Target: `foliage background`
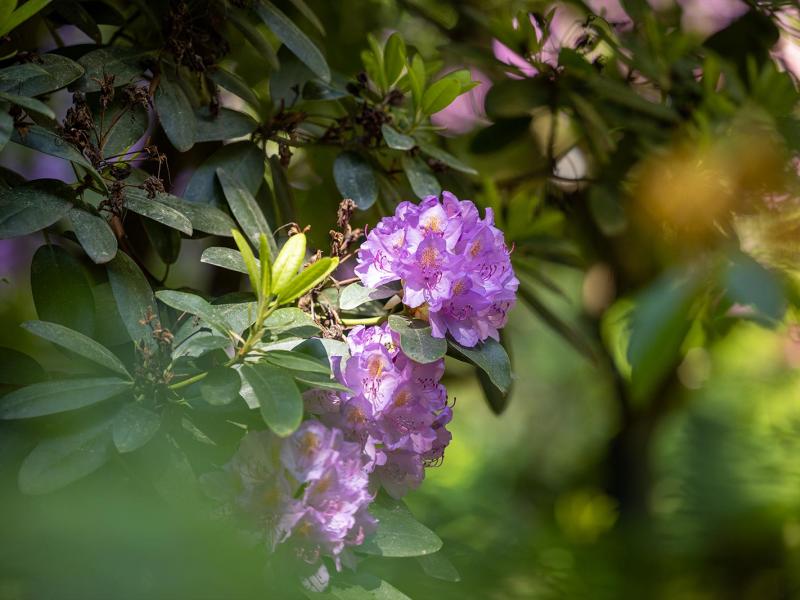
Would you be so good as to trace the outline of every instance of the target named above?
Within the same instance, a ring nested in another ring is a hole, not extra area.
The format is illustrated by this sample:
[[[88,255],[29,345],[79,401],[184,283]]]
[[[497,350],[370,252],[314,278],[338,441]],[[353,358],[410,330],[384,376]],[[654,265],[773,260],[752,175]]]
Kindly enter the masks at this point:
[[[411,597],[540,598],[783,598],[797,595],[800,552],[800,472],[797,467],[800,388],[800,345],[791,308],[767,325],[757,318],[731,319],[721,335],[704,334],[701,342],[673,352],[652,333],[658,361],[669,364],[671,382],[659,400],[667,407],[643,418],[632,398],[621,398],[613,354],[589,361],[520,301],[507,328],[516,377],[511,403],[499,417],[491,413],[471,369],[448,363],[447,388],[457,402],[452,441],[443,466],[429,471],[424,486],[407,499],[416,516],[439,533],[462,581],[455,583],[422,578],[419,564],[406,558],[375,566],[385,578]],[[58,492],[56,501],[16,495],[14,461],[5,453],[2,463],[0,598],[101,596],[112,588],[115,596],[251,597],[262,586],[260,566],[212,523],[195,520],[191,507],[169,512],[99,474],[82,487]],[[737,239],[710,233],[713,218],[692,209],[715,193],[689,177],[666,183],[679,209],[690,211],[690,226],[667,231],[636,221],[634,202],[625,234],[603,236],[603,224],[587,227],[587,193],[553,186],[540,172],[547,160],[524,123],[522,137],[494,129],[445,140],[448,149],[479,169],[478,177],[444,174],[443,187],[486,202],[497,189],[506,211],[517,193],[533,229],[575,242],[579,268],[535,258],[539,281],[555,282],[560,294],[536,284],[536,296],[595,352],[602,351],[600,319],[609,308],[608,290],[591,282],[615,257],[635,263],[627,279],[618,272],[613,298],[631,298],[671,269],[734,256]],[[515,14],[543,7],[534,3],[346,1],[309,3],[326,27],[325,54],[334,71],[358,73],[367,34],[395,29],[427,56],[440,52],[447,66],[478,65],[500,83],[507,68],[493,59],[489,47]],[[697,90],[675,73],[675,94],[700,94],[674,123],[653,126],[647,115],[634,122],[633,158],[618,151],[595,172],[616,198],[629,164],[657,160],[655,169],[666,169],[663,149],[683,139],[692,151],[719,142],[733,157],[712,177],[739,176],[758,155],[762,133],[748,138],[747,120],[766,114],[786,145],[772,163],[760,163],[749,188],[735,199],[736,211],[759,214],[751,197],[797,146],[787,119],[798,98],[791,86],[745,84],[744,100],[733,93]],[[41,354],[49,351],[15,326],[34,317],[27,270],[37,240],[1,242],[0,344]],[[340,195],[330,174],[335,152],[320,148],[306,156],[300,150],[290,171],[301,224],[310,223],[315,246],[323,246]],[[175,288],[205,280],[207,289],[217,288],[211,267],[198,263],[202,242],[188,241],[166,283]],[[5,166],[53,177],[58,165],[16,148],[1,157]],[[264,64],[247,46],[233,48],[230,58],[252,82],[262,79]],[[757,36],[747,34],[719,54],[736,74],[738,57],[762,53]],[[786,304],[792,305],[797,258],[795,237],[790,269],[777,268]],[[628,119],[630,114],[607,100],[597,102],[605,119]],[[677,64],[699,47],[681,38],[671,46]],[[559,218],[551,231],[541,212],[530,211],[537,198]],[[199,160],[190,154],[170,163],[175,189],[180,187],[180,161]],[[32,26],[22,34],[35,45],[47,35]],[[496,142],[497,151],[473,153],[477,144]],[[358,219],[374,223],[382,207],[378,206]],[[796,223],[796,213],[784,212],[778,218]],[[768,70],[766,57],[751,69]],[[744,290],[758,289],[756,281],[746,280]],[[714,107],[717,96],[734,104]],[[517,251],[526,252],[523,234]]]

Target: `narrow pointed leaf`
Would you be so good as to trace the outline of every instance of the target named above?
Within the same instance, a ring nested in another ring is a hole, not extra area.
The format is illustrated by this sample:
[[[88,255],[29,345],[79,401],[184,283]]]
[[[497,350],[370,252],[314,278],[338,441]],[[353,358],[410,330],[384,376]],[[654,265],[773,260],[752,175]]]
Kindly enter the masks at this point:
[[[233,237],[241,255],[248,274],[253,292],[260,298],[264,296],[261,290],[260,265],[254,255],[249,245],[242,235],[236,230],[232,230]]]
[[[222,186],[223,192],[234,216],[252,243],[254,247],[258,247],[261,233],[269,239],[273,238],[271,229],[261,209],[252,194],[243,186],[229,175],[225,168],[217,168],[217,176]]]
[[[281,296],[291,280],[295,277],[305,258],[306,244],[306,236],[302,233],[298,233],[289,238],[281,249],[274,261],[272,268],[272,285],[273,293]]]
[[[231,236],[231,229],[235,227],[233,220],[224,212],[212,205],[194,203],[169,194],[157,194],[157,200],[187,217],[191,224],[192,231],[227,237]]]
[[[132,340],[136,342],[143,341],[151,348],[155,345],[152,335],[152,329],[147,323],[148,319],[153,318],[155,327],[159,325],[157,306],[154,294],[147,280],[139,268],[127,254],[119,252],[114,259],[107,264],[108,276],[119,313]]]
[[[241,253],[233,249],[222,247],[209,247],[204,250],[201,256],[201,262],[245,274],[249,274]],[[257,262],[258,266],[260,270],[260,263]]]
[[[338,258],[325,257],[315,262],[309,266],[293,279],[289,283],[286,287],[279,295],[279,303],[283,304],[291,302],[307,293],[325,280],[336,268],[339,262]]]
[[[199,296],[193,294],[171,290],[162,290],[155,293],[157,299],[180,311],[199,316],[204,321],[215,328],[223,332],[231,331],[232,327],[216,309],[215,307]]]
[[[109,399],[131,389],[132,382],[117,378],[82,378],[68,380],[40,382],[14,391],[0,399],[0,419],[8,420],[32,418],[74,410],[95,404]]]

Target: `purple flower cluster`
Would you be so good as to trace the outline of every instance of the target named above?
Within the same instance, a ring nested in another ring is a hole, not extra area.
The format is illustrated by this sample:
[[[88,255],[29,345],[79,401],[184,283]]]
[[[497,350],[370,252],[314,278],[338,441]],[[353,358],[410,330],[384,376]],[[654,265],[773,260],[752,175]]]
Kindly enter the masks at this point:
[[[452,418],[452,409],[447,403],[446,389],[439,383],[444,371],[444,360],[423,364],[412,361],[400,350],[398,335],[385,324],[381,326],[354,328],[346,338],[351,355],[345,364],[334,359],[333,371],[339,381],[352,390],[353,394],[313,392],[307,396],[307,409],[319,415],[324,422],[342,430],[348,440],[357,441],[362,448],[375,487],[380,484],[392,497],[399,498],[422,482],[425,467],[439,462],[451,438],[446,426]]]
[[[394,216],[383,218],[369,234],[359,250],[355,272],[367,287],[376,287],[400,280],[404,288],[403,303],[412,308],[426,306],[434,337],[445,337],[448,330],[457,342],[470,347],[490,337],[498,340],[498,330],[505,325],[508,311],[514,303],[519,282],[514,274],[502,232],[494,226],[492,210],[487,208],[485,218],[481,219],[478,210],[471,201],[461,201],[449,192],[444,192],[442,203],[434,196],[428,197],[418,205],[408,202],[399,203]]]
[[[375,530],[376,522],[367,509],[374,497],[369,490],[369,478],[360,445],[344,440],[342,431],[328,427],[316,420],[307,420],[291,436],[282,439],[267,431],[247,433],[227,469],[237,476],[241,485],[235,504],[246,514],[259,520],[268,548],[273,552],[279,544],[286,544],[314,573],[315,587],[325,588],[329,574],[321,560],[323,556],[330,557],[339,570],[343,561],[351,566],[354,560],[347,548],[360,545],[368,534]]]

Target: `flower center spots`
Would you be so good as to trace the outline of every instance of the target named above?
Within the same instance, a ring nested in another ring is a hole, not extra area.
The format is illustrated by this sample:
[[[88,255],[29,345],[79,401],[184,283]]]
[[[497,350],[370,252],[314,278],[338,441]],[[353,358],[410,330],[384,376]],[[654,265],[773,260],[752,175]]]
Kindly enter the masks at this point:
[[[432,268],[436,266],[438,261],[439,255],[438,251],[434,248],[430,247],[427,247],[422,250],[421,256],[419,261],[421,268]]]
[[[349,412],[348,419],[351,425],[355,426],[364,425],[366,422],[366,416],[361,408],[355,407]]]
[[[384,360],[382,356],[372,356],[368,361],[368,366],[367,370],[369,375],[374,379],[376,379],[380,377],[386,365]]]
[[[442,231],[441,222],[438,216],[432,216],[423,223],[423,229],[428,230],[426,231],[437,233]]]
[[[464,292],[466,287],[466,285],[463,279],[458,281],[454,284],[452,292],[454,295],[458,295]]]
[[[470,245],[469,252],[470,256],[473,258],[477,256],[481,249],[481,245],[480,240],[476,240]]]
[[[402,407],[406,405],[411,401],[412,397],[411,392],[407,389],[402,389],[395,395],[394,400],[394,407]]]
[[[310,432],[305,432],[301,438],[300,443],[300,452],[306,456],[310,456],[319,449],[319,439],[314,433]]]

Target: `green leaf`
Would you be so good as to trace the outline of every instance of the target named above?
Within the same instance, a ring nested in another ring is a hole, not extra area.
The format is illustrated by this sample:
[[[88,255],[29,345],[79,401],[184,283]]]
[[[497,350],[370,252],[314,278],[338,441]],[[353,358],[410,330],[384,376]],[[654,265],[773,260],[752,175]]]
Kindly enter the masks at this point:
[[[301,353],[285,350],[271,350],[264,355],[263,359],[281,368],[308,373],[318,373],[329,376],[331,372],[328,363]]]
[[[132,382],[117,378],[82,378],[58,381],[49,381],[33,384],[10,393],[0,399],[0,419],[4,420],[25,419],[75,410],[107,400],[131,389]]]
[[[734,256],[725,276],[726,292],[729,299],[733,302],[741,305],[754,307],[758,312],[760,316],[765,317],[771,324],[781,320],[786,310],[786,296],[782,285],[776,274],[766,268],[749,256],[741,253]]]
[[[217,176],[217,168],[223,168],[231,178],[255,196],[264,179],[264,154],[255,144],[249,141],[241,141],[222,146],[204,161],[194,172],[183,194],[184,198],[192,203],[209,204],[219,207],[226,206],[226,199]],[[227,229],[226,235],[230,235],[231,224]]]
[[[324,36],[326,33],[323,24],[312,10],[303,0],[289,0],[294,7]]]
[[[264,322],[265,328],[274,335],[283,335],[306,338],[319,334],[320,328],[314,321],[309,314],[297,308],[292,307],[290,308],[283,308],[275,310]]]
[[[253,91],[249,84],[238,75],[221,67],[217,66],[213,71],[209,71],[208,76],[215,84],[224,88],[249,104],[254,108],[258,109],[260,105],[258,97]]]
[[[31,125],[23,135],[18,129],[12,135],[11,141],[18,144],[28,147],[43,153],[70,161],[85,168],[100,178],[89,161],[73,146],[53,132],[38,125]]]
[[[324,281],[336,268],[340,262],[338,258],[325,257],[318,260],[310,265],[294,278],[289,283],[283,291],[277,295],[279,304],[283,304],[291,302],[304,295]]]
[[[156,301],[149,283],[139,268],[127,254],[119,252],[114,259],[107,264],[108,277],[117,306],[120,315],[131,339],[136,342],[142,341],[152,349],[155,345],[152,335],[152,328],[146,323],[149,318],[154,318],[153,326],[159,326],[158,314]]]
[[[270,226],[252,194],[236,180],[232,178],[224,168],[217,168],[217,175],[228,203],[234,216],[254,246],[258,247],[261,233],[271,241],[271,246],[275,249],[275,244]]]
[[[52,492],[92,473],[105,464],[111,456],[110,420],[106,420],[77,432],[47,439],[39,443],[25,459],[21,466],[18,480],[21,491],[26,494],[42,494]]]
[[[337,381],[332,379],[330,375],[325,375],[317,373],[293,373],[294,377],[296,381],[309,387],[312,388],[326,389],[339,392],[343,392],[353,394],[353,390],[341,384]]]
[[[233,220],[225,213],[214,206],[194,203],[172,195],[159,193],[156,197],[158,201],[184,215],[190,221],[193,232],[201,232],[217,236],[230,237],[231,231],[235,226]]]
[[[21,326],[33,334],[34,334],[108,369],[131,379],[130,374],[118,357],[109,350],[92,339],[76,331],[55,323],[43,321],[26,321]]]
[[[382,124],[381,129],[384,140],[389,148],[406,151],[412,149],[416,144],[416,140],[412,137],[399,132],[388,124]]]
[[[325,592],[307,592],[308,597],[312,599],[319,597],[322,599],[333,598],[337,600],[412,600],[407,596],[398,590],[386,581],[367,573],[361,573],[343,574],[336,577]]]
[[[448,338],[447,343],[454,352],[456,357],[471,363],[486,373],[492,382],[501,392],[506,393],[510,388],[512,381],[510,361],[507,353],[500,343],[490,338],[471,348],[465,347],[453,340]]]
[[[174,264],[179,258],[181,246],[181,235],[179,231],[163,225],[156,221],[146,218],[141,221],[141,223],[147,238],[160,259],[167,265]]]
[[[392,86],[400,76],[406,64],[407,56],[405,43],[400,34],[395,32],[387,40],[384,51],[384,68],[387,78],[388,85]]]
[[[679,276],[674,273],[668,273],[649,287],[639,296],[632,314],[630,324],[630,336],[627,355],[631,368],[631,393],[635,400],[641,401],[647,398],[677,365],[681,345],[691,325],[689,311],[694,301],[698,285],[696,281]]]
[[[10,15],[0,26],[0,35],[5,35],[35,15],[48,5],[53,0],[29,0],[16,8]]]
[[[74,191],[60,181],[52,180],[37,180],[17,187],[0,189],[0,239],[6,239],[30,234],[50,226],[68,214],[73,205],[71,201],[74,197]]]
[[[4,149],[8,143],[14,131],[14,121],[12,116],[4,110],[0,110],[0,152]]]
[[[344,311],[348,311],[356,308],[368,302],[391,297],[399,292],[389,289],[378,289],[365,287],[359,283],[353,283],[342,289],[339,295],[339,308]]]
[[[280,251],[274,261],[272,268],[272,285],[273,293],[280,296],[286,289],[289,284],[296,275],[304,260],[306,248],[306,236],[302,233],[297,233],[289,238]]]
[[[455,583],[461,581],[461,577],[456,568],[441,551],[415,558],[426,574],[436,579]]]
[[[105,219],[84,209],[78,207],[70,209],[68,215],[76,236],[81,245],[93,262],[100,264],[110,261],[116,254],[118,247],[116,237]]]
[[[243,384],[241,391],[242,396],[250,403],[254,403],[259,406],[263,419],[273,432],[282,437],[288,436],[299,427],[303,412],[303,402],[298,388],[291,375],[281,368],[261,362],[256,364],[247,364],[241,367],[240,373]]]
[[[37,315],[42,320],[58,323],[89,336],[93,335],[95,324],[95,306],[88,275],[83,265],[64,249],[58,246],[47,245],[39,248],[34,255],[31,266],[31,286]]]
[[[278,155],[273,155],[269,157],[269,163],[276,204],[280,214],[281,221],[285,223],[297,221],[294,211],[294,200],[292,190],[289,183],[286,171],[281,164]]]
[[[193,357],[198,357],[215,350],[225,349],[231,346],[231,341],[229,338],[211,334],[203,336],[201,335],[195,335],[183,341],[173,352],[173,358],[184,356]]]
[[[144,69],[142,61],[155,54],[151,51],[131,47],[109,46],[91,51],[81,57],[78,61],[85,71],[84,76],[75,84],[75,89],[86,93],[99,91],[101,83],[107,75],[114,75],[113,83],[114,87],[119,87],[134,83],[142,79]]]
[[[126,453],[134,451],[142,447],[154,436],[161,426],[162,418],[159,414],[136,403],[128,403],[118,412],[113,421],[112,430],[112,438],[115,446],[120,453]]]
[[[369,507],[372,515],[378,519],[378,527],[376,533],[365,541],[357,550],[368,554],[389,557],[409,557],[425,555],[437,552],[442,546],[442,541],[435,533],[417,521],[403,502],[384,498],[380,498]]]
[[[420,143],[419,146],[421,151],[425,154],[439,161],[449,167],[457,171],[472,175],[477,175],[478,173],[475,169],[464,163],[451,154],[433,145],[425,143]]]
[[[51,108],[39,100],[30,97],[11,94],[0,92],[0,98],[12,104],[14,104],[26,110],[25,112],[38,114],[52,120],[56,119],[55,114]]]
[[[195,143],[214,141],[225,141],[251,134],[256,128],[258,123],[246,113],[225,108],[220,108],[217,115],[212,115],[207,106],[195,112],[195,130],[194,139]]]
[[[334,178],[338,189],[343,197],[353,199],[360,210],[366,210],[374,204],[378,196],[378,188],[376,176],[369,162],[358,153],[350,151],[340,153],[335,160],[333,168]]]
[[[259,299],[265,298],[265,293],[261,286],[261,280],[260,273],[261,267],[244,237],[236,230],[233,230],[232,233],[236,244],[239,249],[249,277],[251,285],[253,291]]]
[[[412,96],[413,103],[416,111],[420,109],[422,104],[423,94],[426,82],[426,69],[421,55],[416,54],[407,69]]]
[[[277,54],[273,46],[255,26],[244,14],[237,11],[230,11],[228,14],[232,24],[241,32],[243,36],[263,59],[268,63],[269,67],[273,70],[279,69],[280,65]],[[258,107],[257,103],[254,107]]]
[[[238,373],[233,369],[229,367],[220,366],[214,368],[209,371],[207,377],[202,380],[200,387],[201,395],[206,402],[212,405],[225,405],[230,403],[238,397],[241,384],[241,379]]]
[[[227,332],[232,329],[231,325],[218,312],[215,307],[199,296],[193,294],[171,290],[160,290],[155,295],[160,301],[180,311],[199,316],[204,321],[218,330],[222,332]]]
[[[141,189],[132,187],[125,188],[125,207],[136,213],[163,224],[171,228],[176,229],[188,235],[192,235],[193,231],[192,224],[189,219],[179,211],[167,205],[160,202],[155,198],[151,199],[147,197],[146,193]]]
[[[330,81],[330,70],[323,55],[313,42],[282,12],[270,2],[263,0],[255,0],[254,10],[276,36],[304,63],[319,77],[325,81]]]
[[[681,120],[675,109],[663,103],[655,103],[648,100],[624,83],[618,82],[606,77],[595,77],[589,82],[593,93],[600,98],[614,102],[628,109],[645,114],[653,118],[673,123]]]
[[[241,253],[233,249],[222,247],[209,247],[204,250],[201,256],[201,262],[245,274],[249,274]],[[260,269],[260,262],[255,258],[259,271]]]
[[[82,75],[84,71],[79,64],[65,57],[55,54],[40,54],[36,64],[24,63],[5,68],[0,70],[0,91],[31,97],[47,94],[64,87]]]
[[[111,104],[106,111],[105,122],[113,125],[107,125],[101,149],[104,157],[118,156],[125,153],[146,134],[149,123],[147,110],[140,105],[129,106],[120,100]],[[96,109],[95,122],[100,123],[99,113]]]
[[[505,79],[492,86],[486,94],[486,112],[493,119],[504,119],[520,117],[529,117],[533,109],[543,106],[549,106],[557,91],[554,83],[543,77],[520,79]]]
[[[398,315],[390,315],[388,319],[389,327],[400,335],[400,345],[404,353],[413,360],[420,363],[431,363],[444,357],[447,351],[447,343],[445,339],[433,337],[431,327],[426,321],[414,320]]]
[[[102,34],[97,23],[89,12],[82,3],[76,0],[61,0],[56,4],[55,12],[63,19],[77,28],[84,33],[97,44],[102,44]]]
[[[21,352],[8,348],[0,347],[0,384],[7,385],[27,385],[39,382],[46,378],[46,373],[36,360]]]
[[[402,156],[401,163],[412,189],[417,197],[421,199],[432,195],[437,196],[441,193],[442,189],[437,179],[427,164],[418,157],[412,157],[406,154]]]
[[[162,127],[169,140],[176,149],[181,152],[187,152],[194,144],[194,138],[196,125],[193,111],[190,103],[178,81],[174,81],[163,73],[154,98],[154,105]]]
[[[450,105],[461,93],[461,84],[455,77],[445,76],[432,84],[425,92],[422,99],[422,110],[424,114],[429,115],[436,113]]]

